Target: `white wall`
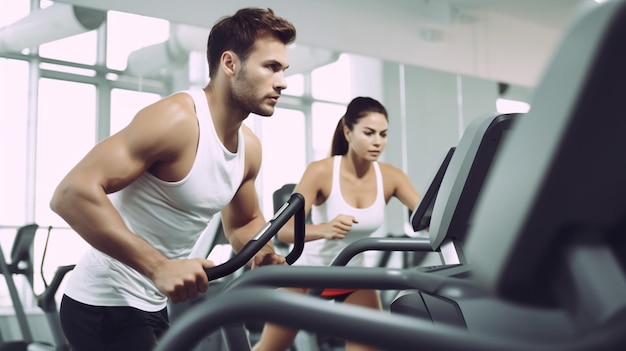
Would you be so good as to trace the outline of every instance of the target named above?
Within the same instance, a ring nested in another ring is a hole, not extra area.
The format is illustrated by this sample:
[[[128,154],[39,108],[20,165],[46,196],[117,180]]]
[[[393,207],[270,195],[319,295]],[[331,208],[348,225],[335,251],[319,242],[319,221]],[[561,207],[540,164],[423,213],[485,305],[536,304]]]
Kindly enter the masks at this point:
[[[437,170],[443,157],[452,146],[456,146],[466,126],[474,119],[482,115],[495,111],[495,101],[498,96],[497,82],[439,71],[404,65],[404,78],[406,121],[406,129],[402,128],[400,117],[402,113],[401,96],[401,74],[402,70],[398,64],[386,63],[384,67],[385,79],[385,101],[390,117],[390,129],[388,146],[385,152],[385,160],[399,167],[402,167],[402,133],[406,130],[407,164],[407,172],[413,184],[420,193],[424,192],[433,173]],[[389,205],[386,213],[387,229],[390,233],[403,233],[406,212],[398,200],[393,200]]]

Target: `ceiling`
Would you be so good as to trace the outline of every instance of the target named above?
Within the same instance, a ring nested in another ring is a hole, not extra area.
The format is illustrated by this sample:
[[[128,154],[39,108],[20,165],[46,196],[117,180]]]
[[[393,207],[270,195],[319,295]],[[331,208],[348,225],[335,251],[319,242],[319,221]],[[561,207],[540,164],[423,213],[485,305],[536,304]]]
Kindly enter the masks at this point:
[[[535,84],[565,28],[581,4],[589,4],[592,0],[360,0],[300,0],[296,1],[278,0],[232,0],[228,1],[188,0],[59,0],[65,2],[87,7],[116,10],[167,19],[174,22],[209,28],[222,16],[234,13],[237,9],[248,6],[270,7],[279,15],[292,21],[296,27],[298,44],[373,57],[385,60],[530,86]]]
[[[353,16],[349,11],[369,12],[368,10],[387,12],[389,13],[419,10],[427,6],[451,5],[463,11],[492,11],[518,19],[557,29],[561,28],[566,24],[575,8],[585,0],[431,0],[361,0],[357,1],[349,0],[302,0],[296,1],[272,0],[260,1],[233,0],[226,2],[199,0],[181,0],[174,2],[167,0],[137,0],[133,1],[117,0],[56,0],[88,7],[118,10],[167,19],[182,23],[210,26],[219,16],[230,14],[240,7],[249,6],[271,7],[280,13],[296,11],[306,15],[306,9],[313,6],[326,8],[329,13],[343,8],[348,10],[345,16]]]
[[[559,30],[565,27],[578,6],[585,1],[579,0],[448,0],[447,2],[451,3],[461,8],[470,9],[485,9],[505,15],[514,18]]]

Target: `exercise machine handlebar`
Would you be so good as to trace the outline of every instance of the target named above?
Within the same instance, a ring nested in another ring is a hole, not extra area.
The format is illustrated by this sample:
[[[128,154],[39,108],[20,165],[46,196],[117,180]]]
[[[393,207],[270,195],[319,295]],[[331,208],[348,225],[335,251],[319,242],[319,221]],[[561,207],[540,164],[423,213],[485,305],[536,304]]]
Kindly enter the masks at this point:
[[[288,264],[295,262],[300,256],[304,247],[305,225],[304,197],[298,193],[293,193],[287,202],[284,203],[282,207],[278,209],[274,215],[244,247],[231,259],[219,265],[204,270],[211,281],[233,273],[250,261],[258,251],[262,249],[277,233],[280,228],[285,225],[292,216],[294,217],[294,244],[289,254],[285,257]]]
[[[61,283],[67,273],[74,269],[75,265],[71,264],[72,265],[59,266],[55,272],[54,276],[51,282],[42,293],[42,294],[38,296],[37,303],[42,310],[46,312],[53,312],[57,310],[57,305],[55,299],[55,294],[57,293]]]

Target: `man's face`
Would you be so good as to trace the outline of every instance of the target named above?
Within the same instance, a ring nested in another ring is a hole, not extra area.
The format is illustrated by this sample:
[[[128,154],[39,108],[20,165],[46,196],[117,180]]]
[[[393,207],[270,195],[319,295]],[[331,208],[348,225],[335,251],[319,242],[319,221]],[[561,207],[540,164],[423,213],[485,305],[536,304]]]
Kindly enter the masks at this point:
[[[242,108],[252,113],[264,116],[270,116],[273,114],[282,90],[287,87],[284,72],[288,65],[287,47],[279,40],[272,36],[267,35],[257,38],[252,51],[245,62],[236,73],[232,88],[233,101]]]

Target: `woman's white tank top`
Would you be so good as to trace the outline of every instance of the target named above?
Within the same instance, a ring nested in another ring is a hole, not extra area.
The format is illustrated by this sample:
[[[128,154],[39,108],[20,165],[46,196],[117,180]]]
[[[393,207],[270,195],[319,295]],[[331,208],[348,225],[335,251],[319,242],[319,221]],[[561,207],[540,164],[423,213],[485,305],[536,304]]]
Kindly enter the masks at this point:
[[[373,204],[366,208],[356,208],[346,203],[341,193],[340,184],[340,168],[342,156],[334,156],[333,161],[332,183],[330,193],[325,202],[319,206],[312,206],[311,213],[311,219],[313,224],[327,223],[339,214],[344,214],[354,216],[358,222],[354,224],[344,239],[338,240],[331,240],[321,239],[307,242],[301,257],[297,260],[296,264],[319,266],[329,265],[339,252],[352,242],[369,236],[382,226],[384,219],[385,201],[382,174],[377,162],[373,162],[376,178],[376,198]],[[351,260],[349,265],[363,265],[361,254]]]

